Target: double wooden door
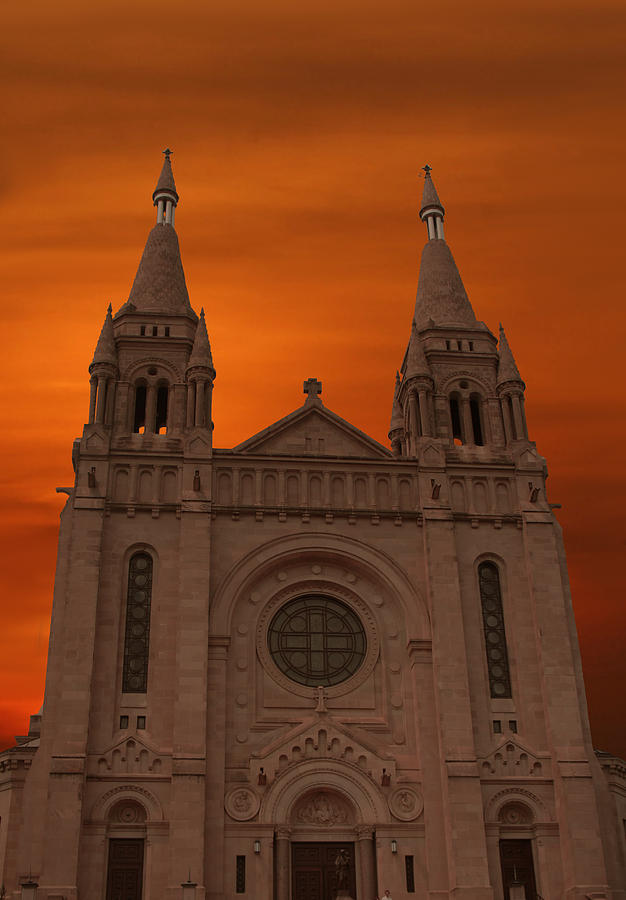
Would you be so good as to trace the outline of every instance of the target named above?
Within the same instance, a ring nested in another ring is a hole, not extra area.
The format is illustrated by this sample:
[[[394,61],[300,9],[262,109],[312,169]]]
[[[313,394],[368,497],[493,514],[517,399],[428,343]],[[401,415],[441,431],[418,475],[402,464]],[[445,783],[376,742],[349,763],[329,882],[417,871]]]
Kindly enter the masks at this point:
[[[141,900],[142,894],[144,843],[144,839],[110,839],[109,844],[109,852],[107,886],[107,900]]]
[[[293,842],[292,847],[292,900],[336,900],[338,890],[346,890],[351,898],[356,898],[354,844],[349,842],[335,843],[305,843]]]
[[[509,888],[512,884],[519,883],[523,884],[526,890],[526,900],[536,900],[537,896],[531,840],[500,840],[500,853],[504,895],[505,900],[509,900],[510,895]]]

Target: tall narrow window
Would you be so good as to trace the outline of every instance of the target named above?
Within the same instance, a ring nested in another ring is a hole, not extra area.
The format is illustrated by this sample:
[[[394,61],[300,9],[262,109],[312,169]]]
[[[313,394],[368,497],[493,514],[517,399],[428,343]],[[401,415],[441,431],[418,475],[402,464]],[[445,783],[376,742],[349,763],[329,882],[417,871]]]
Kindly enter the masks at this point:
[[[459,399],[455,393],[450,398],[450,411],[452,427],[452,435],[455,442],[459,444],[463,442]]]
[[[245,855],[236,855],[236,893],[241,894],[246,893],[246,859]]]
[[[512,694],[504,623],[499,574],[497,566],[490,562],[484,562],[479,567],[478,572],[487,658],[491,698],[510,698]]]
[[[405,855],[405,862],[406,888],[407,893],[415,893],[414,861],[413,855]]]
[[[156,402],[156,411],[155,434],[165,434],[167,430],[168,402],[169,388],[167,384],[158,386]]]
[[[146,403],[147,389],[145,384],[138,384],[135,388],[135,405],[134,412],[133,433],[142,433],[145,431],[146,409]]]
[[[481,419],[480,398],[473,394],[470,398],[470,409],[472,424],[475,445],[482,446],[484,443]]]
[[[145,551],[133,555],[130,560],[127,599],[125,639],[122,687],[123,692],[142,693],[147,692],[150,620],[153,562],[151,557]]]

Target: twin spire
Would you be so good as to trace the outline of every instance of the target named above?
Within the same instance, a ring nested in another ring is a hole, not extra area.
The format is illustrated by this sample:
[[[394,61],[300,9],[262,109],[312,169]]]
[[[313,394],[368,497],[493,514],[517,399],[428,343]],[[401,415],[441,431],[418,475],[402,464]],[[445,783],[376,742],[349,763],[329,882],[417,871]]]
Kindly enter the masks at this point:
[[[441,325],[457,325],[463,327],[476,327],[477,321],[452,254],[444,238],[444,230],[443,225],[445,210],[439,198],[430,173],[431,169],[428,165],[424,167],[425,175],[420,218],[427,224],[428,240],[422,252],[415,309],[414,321],[418,329]]]

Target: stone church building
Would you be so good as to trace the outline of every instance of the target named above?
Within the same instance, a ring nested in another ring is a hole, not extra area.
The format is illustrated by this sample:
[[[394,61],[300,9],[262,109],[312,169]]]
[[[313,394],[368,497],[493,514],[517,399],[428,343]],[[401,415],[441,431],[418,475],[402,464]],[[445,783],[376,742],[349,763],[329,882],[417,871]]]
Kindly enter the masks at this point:
[[[592,748],[561,532],[545,493],[546,463],[527,433],[523,382],[503,330],[498,338],[475,316],[444,234],[444,211],[427,168],[420,216],[426,227],[412,328],[393,394],[389,446],[383,446],[324,405],[321,382],[307,377],[303,405],[231,449],[212,446],[212,395],[216,373],[204,316],[190,306],[174,223],[178,198],[168,152],[153,197],[156,214],[128,299],[115,313],[109,308],[90,367],[89,419],[72,450],[75,478],[62,515],[43,714],[32,717],[30,733],[0,755],[0,873],[6,898],[52,900],[374,900],[387,889],[395,900],[593,900],[625,898],[626,763]]]

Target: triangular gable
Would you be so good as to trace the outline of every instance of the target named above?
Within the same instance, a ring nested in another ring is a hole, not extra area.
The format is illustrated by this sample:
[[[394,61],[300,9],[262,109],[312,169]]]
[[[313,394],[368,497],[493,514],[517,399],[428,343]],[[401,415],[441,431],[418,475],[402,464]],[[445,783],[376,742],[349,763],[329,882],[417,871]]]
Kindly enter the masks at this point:
[[[309,454],[320,456],[387,458],[393,454],[381,444],[345,420],[322,405],[321,401],[307,401],[304,405],[233,448],[236,452],[299,456]]]

